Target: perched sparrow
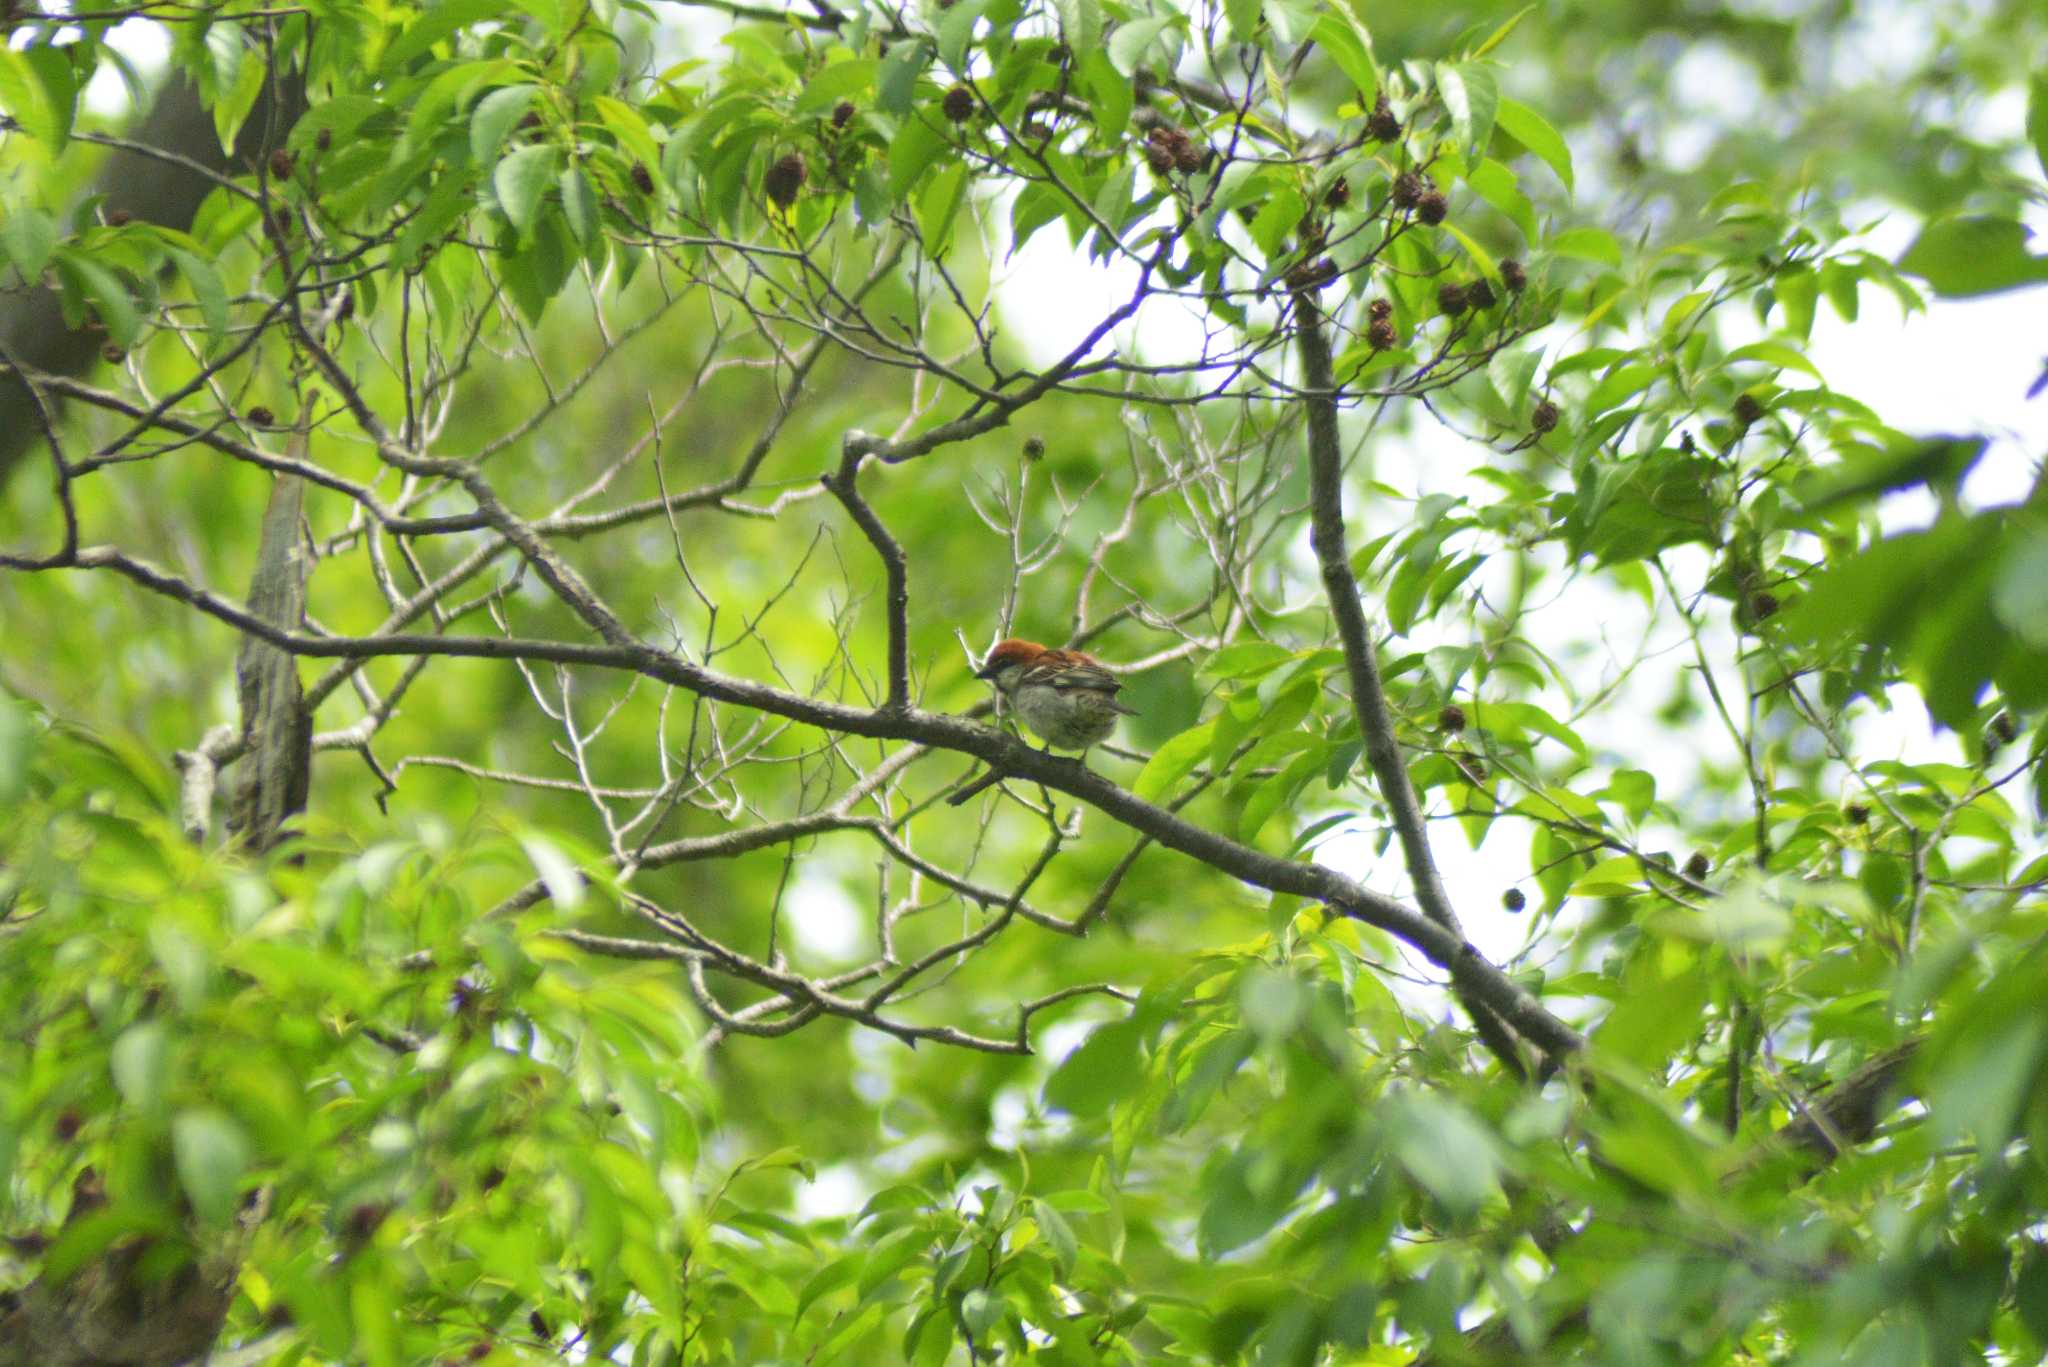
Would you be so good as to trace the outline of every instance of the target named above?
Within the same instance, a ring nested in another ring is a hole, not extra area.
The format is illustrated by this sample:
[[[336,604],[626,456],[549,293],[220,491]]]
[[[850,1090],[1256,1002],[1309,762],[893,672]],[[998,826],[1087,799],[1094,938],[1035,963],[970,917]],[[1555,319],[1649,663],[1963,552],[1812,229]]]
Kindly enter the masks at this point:
[[[1011,638],[994,645],[977,677],[992,680],[1007,702],[1028,728],[1053,747],[1083,751],[1107,738],[1115,728],[1117,714],[1136,714],[1115,700],[1122,683],[1089,656],[1076,651],[1050,649],[1034,642]]]

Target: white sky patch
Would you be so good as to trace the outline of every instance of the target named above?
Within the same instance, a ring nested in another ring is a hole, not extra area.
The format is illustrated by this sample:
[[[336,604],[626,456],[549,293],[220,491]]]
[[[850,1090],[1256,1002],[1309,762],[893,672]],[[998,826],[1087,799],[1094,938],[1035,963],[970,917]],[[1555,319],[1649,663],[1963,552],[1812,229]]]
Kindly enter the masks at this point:
[[[784,900],[785,921],[804,956],[832,963],[850,961],[863,950],[871,918],[858,907],[838,880],[839,870],[827,866],[814,855],[809,860],[800,860]]]
[[[870,1189],[857,1168],[852,1163],[840,1163],[818,1170],[815,1179],[796,1188],[794,1204],[797,1219],[805,1223],[851,1216],[861,1209],[870,1196]]]

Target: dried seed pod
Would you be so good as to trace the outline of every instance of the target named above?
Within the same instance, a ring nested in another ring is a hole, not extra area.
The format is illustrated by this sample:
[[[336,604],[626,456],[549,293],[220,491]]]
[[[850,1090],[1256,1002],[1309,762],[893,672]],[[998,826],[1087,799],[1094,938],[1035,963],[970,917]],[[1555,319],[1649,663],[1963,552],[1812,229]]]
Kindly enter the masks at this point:
[[[1523,264],[1517,259],[1509,258],[1502,261],[1499,268],[1502,282],[1509,291],[1520,294],[1527,286],[1527,275]]]
[[[1745,392],[1738,395],[1732,407],[1732,417],[1740,427],[1747,428],[1763,416],[1765,411],[1764,406],[1753,394]]]
[[[1468,302],[1466,290],[1456,283],[1445,283],[1439,287],[1437,299],[1439,309],[1445,316],[1456,317],[1465,312]]]
[[[1464,728],[1467,720],[1466,715],[1462,708],[1455,704],[1448,704],[1441,709],[1437,718],[1438,728],[1444,732],[1453,733],[1461,732]]]
[[[1175,167],[1184,174],[1192,174],[1201,170],[1209,161],[1209,152],[1206,146],[1196,144],[1192,139],[1182,136],[1175,148]]]
[[[1418,205],[1426,190],[1426,184],[1420,175],[1411,171],[1396,176],[1391,186],[1391,201],[1398,208],[1407,209]]]
[[[1367,331],[1367,340],[1370,347],[1376,351],[1388,350],[1394,347],[1398,341],[1395,329],[1390,319],[1380,319],[1370,322]]]
[[[110,342],[101,347],[101,357],[110,364],[119,364],[124,360],[126,354],[123,348],[114,343]]]
[[[1156,174],[1164,176],[1170,173],[1176,165],[1176,161],[1171,150],[1161,142],[1148,140],[1143,147],[1143,154],[1150,169]]]
[[[1493,307],[1497,300],[1489,281],[1482,278],[1470,283],[1466,288],[1465,294],[1468,305],[1475,311],[1481,311]]]
[[[973,91],[966,84],[956,84],[947,90],[942,99],[942,109],[947,119],[957,124],[965,122],[973,116],[976,105]]]
[[[253,425],[263,427],[269,427],[274,425],[276,420],[273,412],[265,406],[257,405],[248,409],[245,416],[248,422]]]
[[[1444,222],[1448,213],[1448,203],[1446,195],[1442,191],[1432,188],[1422,194],[1417,203],[1417,214],[1422,222],[1433,226]]]
[[[1375,298],[1369,303],[1368,312],[1371,320],[1376,321],[1390,318],[1393,308],[1391,302],[1384,298]]]
[[[843,129],[857,114],[857,107],[849,100],[841,100],[835,106],[832,113],[831,121],[833,129]]]
[[[1751,596],[1749,603],[1749,608],[1753,619],[1760,622],[1776,614],[1779,610],[1781,605],[1777,597],[1768,591],[1761,591]]]
[[[630,177],[635,187],[641,194],[652,194],[655,188],[652,174],[643,162],[635,161],[631,166]]]
[[[1518,888],[1510,887],[1502,894],[1502,904],[1505,910],[1511,913],[1519,913],[1526,907],[1526,895]]]
[[[1684,870],[1687,876],[1696,881],[1703,879],[1711,872],[1711,862],[1704,853],[1696,852],[1689,857]]]
[[[134,216],[131,211],[124,209],[115,209],[108,212],[106,216],[106,221],[109,226],[118,228],[124,226],[133,220]]]
[[[291,179],[295,169],[295,158],[288,149],[279,148],[272,151],[269,157],[269,167],[272,175],[279,179]]]
[[[315,139],[316,151],[325,152],[331,148],[333,139],[332,129],[323,127],[316,132]]]
[[[1347,178],[1340,176],[1325,190],[1323,198],[1326,206],[1332,209],[1340,209],[1349,203],[1351,192]]]
[[[1850,824],[1860,826],[1869,823],[1871,812],[1868,806],[1860,803],[1851,803],[1846,806],[1844,810],[1845,815]]]
[[[1046,453],[1046,445],[1042,438],[1036,435],[1027,436],[1022,445],[1022,454],[1027,461],[1036,462],[1042,459]]]
[[[766,196],[779,207],[786,209],[794,203],[806,179],[807,165],[801,153],[789,152],[772,163],[764,177],[763,190]]]
[[[1539,434],[1550,432],[1556,428],[1560,419],[1560,413],[1555,404],[1546,399],[1538,402],[1531,411],[1530,426],[1533,431]]]

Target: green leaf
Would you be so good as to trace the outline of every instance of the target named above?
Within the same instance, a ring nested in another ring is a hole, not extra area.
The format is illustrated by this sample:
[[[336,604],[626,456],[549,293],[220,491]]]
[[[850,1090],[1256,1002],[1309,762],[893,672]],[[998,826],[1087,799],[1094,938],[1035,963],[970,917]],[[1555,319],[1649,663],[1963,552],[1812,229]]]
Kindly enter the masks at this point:
[[[1618,269],[1621,261],[1620,245],[1612,234],[1603,229],[1588,226],[1567,230],[1548,240],[1547,246],[1554,255],[1582,260]]]
[[[1045,1085],[1044,1095],[1047,1106],[1079,1116],[1087,1117],[1102,1114],[1118,1099],[1135,1088],[1141,1080],[1139,1027],[1134,1019],[1124,1019],[1098,1028],[1058,1066]]]
[[[2044,177],[2048,177],[2048,65],[2034,72],[2029,84],[2029,97],[2026,121],[2026,133],[2034,149]]]
[[[1758,361],[1782,369],[1796,369],[1824,383],[1823,377],[1815,365],[1799,350],[1787,344],[1773,341],[1762,341],[1739,347],[1729,353],[1729,362]]]
[[[1499,101],[1496,116],[1498,125],[1526,149],[1550,166],[1569,193],[1574,189],[1573,166],[1568,146],[1552,125],[1533,109],[1510,98],[1502,97]]]
[[[1091,52],[1102,46],[1102,0],[1058,0],[1055,6],[1060,16],[1060,36],[1065,39],[1069,48],[1076,52]]]
[[[1409,1174],[1454,1212],[1469,1215],[1498,1190],[1499,1162],[1491,1135],[1459,1104],[1424,1092],[1402,1096],[1392,1114],[1391,1132],[1393,1151]]]
[[[1157,802],[1197,765],[1207,752],[1216,723],[1211,719],[1173,737],[1157,748],[1132,785],[1132,794],[1148,802]]]
[[[34,63],[26,54],[0,43],[0,109],[11,115],[25,133],[53,156],[62,149],[70,122],[68,114],[57,108]]]
[[[1334,14],[1324,14],[1316,22],[1311,36],[1351,82],[1358,94],[1361,107],[1372,107],[1380,86],[1379,77],[1369,46],[1359,30],[1344,18]]]
[[[43,88],[54,122],[47,140],[53,151],[61,151],[68,141],[75,116],[79,93],[72,55],[76,45],[41,44],[27,48],[20,53]]]
[[[1498,162],[1489,158],[1482,160],[1466,174],[1466,181],[1482,199],[1509,219],[1521,233],[1526,242],[1535,243],[1537,236],[1537,227],[1533,205],[1520,189],[1514,172]]]
[[[39,277],[54,255],[58,240],[54,219],[50,215],[35,207],[23,205],[0,209],[0,249],[25,279],[32,282]]]
[[[1647,939],[1625,969],[1616,1004],[1592,1034],[1597,1048],[1651,1071],[1659,1070],[1671,1054],[1700,1031],[1713,976],[1703,970],[1698,949],[1681,942]]]
[[[251,1146],[240,1125],[223,1112],[208,1107],[181,1112],[172,1122],[172,1149],[180,1183],[196,1212],[211,1225],[224,1226],[232,1222],[240,1197],[241,1179],[251,1160]]]
[[[57,270],[66,283],[93,304],[113,343],[124,348],[131,346],[141,333],[141,316],[132,295],[119,276],[89,255],[71,247],[58,247],[55,258]]]
[[[556,148],[543,145],[518,149],[498,163],[493,174],[493,186],[502,210],[523,236],[530,231],[542,199],[555,178]]]
[[[861,58],[829,64],[809,78],[792,108],[793,115],[801,118],[828,112],[842,100],[851,100],[875,90],[882,63],[874,58]]]
[[[1937,220],[1927,225],[1896,264],[1902,271],[1924,278],[1938,296],[1955,298],[1974,297],[2048,282],[2048,258],[2033,256],[2025,250],[2030,231],[2017,220],[1984,216],[1957,216]]]
[[[388,72],[397,70],[438,43],[446,40],[473,24],[503,19],[505,7],[501,0],[442,0],[428,8],[388,44],[379,63],[379,70]]]
[[[530,110],[538,94],[538,87],[529,83],[498,88],[479,100],[470,118],[470,147],[473,160],[480,166],[493,164],[512,130]]]
[[[1600,862],[1574,882],[1570,889],[1570,895],[1578,897],[1617,897],[1631,895],[1644,889],[1645,877],[1640,860],[1633,854],[1612,857]]]
[[[1501,105],[1497,82],[1491,70],[1475,63],[1440,64],[1438,68],[1438,85],[1451,116],[1455,139],[1473,161],[1483,157]]]
[[[597,209],[588,181],[579,166],[571,165],[562,172],[559,185],[565,221],[573,238],[581,245],[593,241],[597,231]]]
[[[1132,76],[1143,61],[1148,51],[1167,29],[1177,20],[1170,15],[1130,21],[1119,25],[1109,40],[1108,56],[1115,69],[1126,77]]]
[[[224,338],[228,322],[228,302],[225,284],[213,263],[190,251],[173,248],[168,251],[192,290],[208,333],[208,350],[217,347]]]
[[[882,64],[878,77],[877,109],[900,117],[908,114],[914,102],[917,80],[930,60],[931,52],[928,43],[921,39],[906,39],[891,46]]]
[[[564,911],[573,910],[580,902],[586,882],[571,860],[551,841],[537,833],[530,832],[520,836],[520,843],[552,900]]]
[[[1224,8],[1230,27],[1232,40],[1239,43],[1250,43],[1256,38],[1260,15],[1260,0],[1224,0]]]
[[[109,1063],[114,1082],[128,1106],[147,1117],[155,1118],[162,1105],[168,1080],[169,1054],[167,1031],[160,1021],[150,1020],[131,1027],[117,1039],[109,1052]]]

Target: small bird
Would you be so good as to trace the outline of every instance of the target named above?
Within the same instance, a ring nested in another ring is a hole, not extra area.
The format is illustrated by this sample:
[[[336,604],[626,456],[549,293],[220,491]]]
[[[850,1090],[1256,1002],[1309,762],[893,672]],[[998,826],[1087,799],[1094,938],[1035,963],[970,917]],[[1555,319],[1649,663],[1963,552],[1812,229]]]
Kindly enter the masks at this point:
[[[1012,638],[996,643],[976,677],[991,680],[1024,724],[1053,748],[1083,751],[1107,738],[1114,731],[1117,714],[1137,715],[1115,699],[1122,683],[1091,657],[1078,651],[1050,648],[1031,641]]]

